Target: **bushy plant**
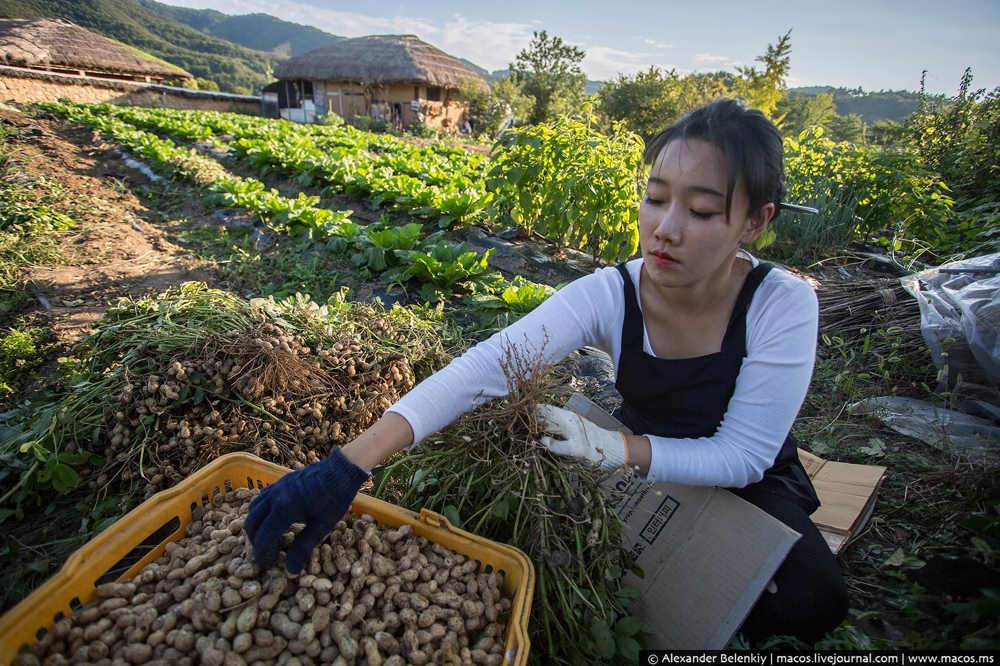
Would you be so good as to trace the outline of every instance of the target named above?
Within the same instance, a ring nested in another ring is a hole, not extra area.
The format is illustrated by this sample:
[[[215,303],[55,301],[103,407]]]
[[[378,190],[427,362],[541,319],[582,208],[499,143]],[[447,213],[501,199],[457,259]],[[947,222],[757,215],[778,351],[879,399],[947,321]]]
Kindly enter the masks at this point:
[[[929,239],[948,253],[974,250],[985,244],[991,245],[994,252],[1000,245],[995,226],[1000,217],[1000,119],[1000,87],[987,94],[986,89],[972,90],[972,70],[966,70],[955,97],[943,99],[927,95],[921,86],[918,111],[907,118],[904,125],[919,157],[928,169],[938,172],[949,187],[954,203],[954,214],[948,229],[935,237],[930,229]]]
[[[28,376],[31,370],[41,364],[44,360],[40,347],[40,341],[44,335],[44,330],[39,328],[15,328],[0,335],[0,402],[18,390],[21,384]]]
[[[727,88],[720,78],[707,74],[693,74],[681,77],[676,70],[663,71],[656,66],[648,70],[627,76],[622,74],[615,80],[605,83],[598,92],[600,113],[609,121],[621,121],[632,131],[648,139],[685,113],[727,93]]]
[[[409,131],[412,135],[422,138],[437,138],[439,133],[432,127],[423,122],[419,122],[410,126]]]
[[[553,125],[539,125],[505,131],[494,146],[492,167],[487,176],[487,188],[496,195],[493,204],[496,215],[508,215],[519,226],[530,232],[536,232],[556,242],[591,252],[593,256],[611,262],[623,261],[634,254],[638,245],[637,209],[638,205],[637,185],[642,171],[642,140],[617,122],[607,135],[597,131],[589,121],[564,118]]]
[[[851,192],[850,200],[856,201],[857,234],[863,238],[887,228],[922,238],[930,236],[943,237],[949,235],[952,203],[947,187],[938,174],[927,168],[913,149],[904,147],[876,150],[845,142],[835,143],[825,137],[822,128],[812,128],[801,133],[796,139],[785,139],[787,201],[798,202],[820,199],[827,202],[845,201],[842,191]]]
[[[320,115],[318,117],[319,124],[330,127],[342,127],[345,123],[344,119],[339,115],[331,111]]]

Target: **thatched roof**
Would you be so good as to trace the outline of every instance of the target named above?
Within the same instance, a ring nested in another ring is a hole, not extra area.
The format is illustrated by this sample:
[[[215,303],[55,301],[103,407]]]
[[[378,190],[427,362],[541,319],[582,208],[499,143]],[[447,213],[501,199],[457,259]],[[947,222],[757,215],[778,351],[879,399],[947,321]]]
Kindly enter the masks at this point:
[[[485,88],[489,86],[480,75],[455,58],[411,35],[382,35],[342,40],[288,59],[276,66],[273,74],[280,79],[301,79],[350,82],[365,84],[420,83],[443,87],[457,87],[464,79],[472,79]]]
[[[90,75],[139,76],[171,80],[191,79],[192,75],[180,68],[143,58],[131,49],[62,19],[0,19],[0,63],[11,66],[58,71],[82,71]]]

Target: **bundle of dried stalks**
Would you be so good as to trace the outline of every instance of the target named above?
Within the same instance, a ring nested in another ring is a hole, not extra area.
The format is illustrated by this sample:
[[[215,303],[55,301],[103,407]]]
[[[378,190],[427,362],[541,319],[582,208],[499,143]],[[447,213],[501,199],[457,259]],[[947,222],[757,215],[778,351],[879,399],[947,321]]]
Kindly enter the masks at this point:
[[[855,282],[821,282],[817,288],[819,303],[820,325],[819,330],[822,335],[841,338],[845,340],[862,339],[878,332],[889,333],[903,340],[906,347],[924,345],[920,330],[920,313],[918,303],[902,286],[898,280],[890,278],[862,279]]]

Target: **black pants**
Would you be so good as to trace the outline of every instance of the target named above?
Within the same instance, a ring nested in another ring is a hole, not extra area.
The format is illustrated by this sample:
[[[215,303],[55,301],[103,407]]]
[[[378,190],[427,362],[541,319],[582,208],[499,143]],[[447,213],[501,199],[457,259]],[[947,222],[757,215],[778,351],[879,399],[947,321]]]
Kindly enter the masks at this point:
[[[778,590],[773,593],[765,590],[741,628],[744,637],[755,641],[771,635],[790,635],[807,642],[815,642],[838,626],[846,616],[848,608],[847,589],[838,565],[826,542],[805,511],[792,501],[773,493],[743,490],[738,495],[801,534],[802,538],[798,540],[773,578]]]

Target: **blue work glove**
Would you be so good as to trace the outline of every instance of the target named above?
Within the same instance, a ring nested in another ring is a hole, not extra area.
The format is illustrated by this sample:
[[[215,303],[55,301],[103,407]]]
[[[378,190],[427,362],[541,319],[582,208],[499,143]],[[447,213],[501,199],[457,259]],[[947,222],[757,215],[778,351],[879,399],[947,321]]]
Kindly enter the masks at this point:
[[[277,562],[283,533],[294,523],[305,524],[288,549],[286,567],[292,575],[300,572],[309,559],[314,549],[334,528],[347,512],[354,498],[370,474],[349,461],[337,448],[327,459],[288,473],[262,490],[260,494],[250,505],[244,528],[252,545],[254,555],[262,569],[268,569]]]

